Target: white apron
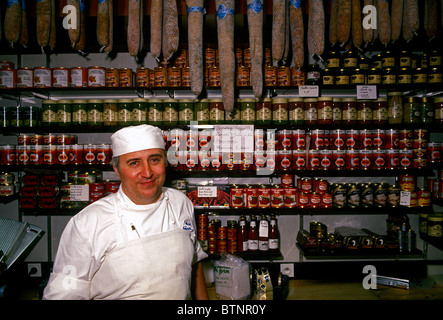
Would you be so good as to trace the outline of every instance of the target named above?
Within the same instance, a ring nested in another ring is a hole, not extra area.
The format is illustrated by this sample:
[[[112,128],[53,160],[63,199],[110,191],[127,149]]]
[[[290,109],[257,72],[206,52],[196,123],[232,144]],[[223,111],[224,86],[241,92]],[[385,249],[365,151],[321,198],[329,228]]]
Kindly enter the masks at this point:
[[[161,201],[166,201],[166,208],[172,212],[177,228],[169,231],[128,241],[122,221],[122,217],[119,213],[117,203],[113,200],[114,210],[119,232],[118,238],[126,240],[118,243],[115,248],[105,255],[101,267],[92,278],[90,297],[94,299],[148,299],[157,300],[170,299],[181,300],[190,298],[190,286],[194,248],[189,232],[179,227],[178,219],[166,196]]]

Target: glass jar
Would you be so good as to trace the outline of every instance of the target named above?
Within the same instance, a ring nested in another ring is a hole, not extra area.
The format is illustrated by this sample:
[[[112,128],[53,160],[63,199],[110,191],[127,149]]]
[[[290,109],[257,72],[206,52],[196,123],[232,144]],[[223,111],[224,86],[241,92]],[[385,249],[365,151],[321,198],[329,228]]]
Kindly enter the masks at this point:
[[[288,120],[290,125],[299,125],[304,123],[305,117],[305,113],[304,102],[303,98],[289,98],[288,101],[289,116]]]
[[[179,119],[178,121],[180,125],[186,125],[190,124],[190,122],[194,120],[194,103],[192,99],[180,99],[179,102]]]
[[[163,124],[173,126],[178,124],[178,109],[179,111],[178,104],[178,100],[176,99],[164,99],[162,103],[163,103]]]
[[[163,124],[163,107],[162,100],[160,99],[148,99],[147,104],[148,109],[148,113],[147,117],[148,119],[148,123],[155,126],[158,126]]]
[[[331,50],[326,60],[326,68],[331,69],[336,69],[340,68],[340,53],[337,51]]]
[[[427,73],[425,69],[419,67],[414,70],[412,77],[412,83],[415,84],[426,84],[428,79]]]
[[[433,67],[432,69],[431,67],[428,73],[428,77],[427,80],[429,84],[441,84],[443,80],[443,76],[441,67]]]
[[[273,124],[287,124],[288,122],[288,100],[285,98],[276,98],[272,99],[272,106]]]
[[[384,125],[388,123],[388,105],[387,98],[386,98],[381,97],[374,101],[373,106],[373,124],[376,125]]]
[[[396,66],[396,59],[395,55],[392,51],[388,50],[382,54],[382,68],[395,68]]]
[[[72,116],[71,120],[73,125],[84,125],[88,124],[88,104],[87,100],[73,100],[71,107],[72,109]]]
[[[71,125],[72,121],[72,101],[70,100],[59,100],[57,104],[57,125],[62,126],[67,126]]]
[[[92,99],[88,101],[88,125],[91,126],[99,126],[103,125],[103,100]]]
[[[440,50],[434,50],[430,53],[429,58],[429,67],[433,68],[434,67],[441,67],[443,66],[442,61],[443,61],[442,56],[442,54]]]
[[[322,82],[323,86],[326,86],[335,85],[335,73],[333,69],[327,68],[323,70],[322,77]]]
[[[321,83],[321,71],[319,66],[317,65],[319,64],[310,64],[307,69],[306,74],[306,84],[309,85],[320,85]]]
[[[337,73],[335,77],[335,84],[339,86],[347,86],[351,83],[350,82],[349,70],[342,68]]]
[[[435,97],[434,100],[434,122],[438,123],[442,123],[443,121],[443,97],[441,96],[439,97]]]
[[[368,73],[367,80],[367,84],[372,85],[382,84],[381,83],[381,77],[382,79],[381,73],[381,69],[375,68],[371,68]]]
[[[196,100],[194,104],[196,119],[198,122],[198,124],[209,124],[209,100],[207,99],[202,99],[200,100]]]
[[[348,125],[353,125],[357,123],[357,117],[358,113],[357,106],[357,100],[354,98],[343,98],[342,101],[342,123]]]
[[[341,124],[342,122],[342,100],[341,98],[333,97],[332,104],[333,125],[334,124]]]
[[[222,99],[211,99],[209,102],[209,106],[210,118],[209,120],[211,124],[220,124],[224,123],[225,119],[224,114],[225,116],[223,101]]]
[[[119,100],[118,101],[118,125],[121,126],[127,126],[132,124],[132,108],[133,110],[132,104],[132,100],[130,99],[121,99]]]
[[[105,99],[103,102],[103,122],[104,126],[113,126],[118,125],[118,111],[117,100],[113,99]]]
[[[398,124],[402,123],[403,117],[403,109],[402,96],[402,92],[389,92],[387,93],[388,101],[388,123],[391,124]]]
[[[420,123],[421,121],[421,109],[420,105],[416,102],[414,97],[408,97],[408,101],[404,103],[403,110],[403,123]]]
[[[343,58],[343,68],[348,69],[353,69],[358,67],[358,55],[356,50],[351,49],[344,53]]]
[[[421,122],[424,123],[433,123],[434,121],[434,105],[429,102],[427,97],[423,97],[421,103]]]
[[[305,124],[309,125],[313,125],[317,124],[318,116],[318,111],[317,102],[318,102],[317,98],[306,98],[304,99],[305,113]]]
[[[410,52],[406,50],[402,50],[399,56],[398,63],[398,67],[401,68],[412,68],[412,58]]]
[[[147,120],[147,108],[148,100],[143,98],[135,98],[137,99],[133,99],[132,122],[133,125],[145,124]]]
[[[411,84],[412,82],[412,78],[411,71],[409,68],[403,67],[404,68],[400,68],[397,73],[397,83],[400,84]]]
[[[371,124],[373,119],[372,101],[370,100],[359,100],[357,103],[357,123],[362,124]]]
[[[42,103],[42,115],[41,122],[42,126],[48,126],[53,125],[57,123],[57,101],[49,100],[43,100]]]
[[[372,68],[381,69],[382,69],[382,56],[381,54],[377,54],[372,57]]]
[[[394,68],[384,68],[382,71],[382,75],[381,79],[382,81],[381,83],[385,85],[395,85],[397,80],[396,79],[396,72]]]
[[[270,98],[263,98],[265,99],[261,99],[256,102],[256,124],[265,125],[271,124],[272,120],[272,99]]]
[[[362,85],[366,84],[366,73],[365,69],[357,68],[351,71],[350,82],[353,85]]]
[[[327,125],[332,124],[333,119],[332,108],[332,102],[333,98],[331,97],[319,97],[317,100],[317,105],[318,115],[317,124],[323,125]]]

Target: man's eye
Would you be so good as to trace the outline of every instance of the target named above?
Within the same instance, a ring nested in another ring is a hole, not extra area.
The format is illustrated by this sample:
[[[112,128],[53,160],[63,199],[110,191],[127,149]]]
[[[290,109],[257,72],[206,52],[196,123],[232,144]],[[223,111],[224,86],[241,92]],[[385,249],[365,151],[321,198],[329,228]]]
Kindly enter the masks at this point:
[[[128,163],[130,167],[131,166],[135,166],[137,163],[137,161],[132,161]]]

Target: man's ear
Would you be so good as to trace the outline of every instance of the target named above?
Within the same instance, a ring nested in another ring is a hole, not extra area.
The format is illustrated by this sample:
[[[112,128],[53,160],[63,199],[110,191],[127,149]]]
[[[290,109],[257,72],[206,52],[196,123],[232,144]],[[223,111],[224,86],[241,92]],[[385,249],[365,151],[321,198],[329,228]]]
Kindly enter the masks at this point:
[[[117,174],[118,178],[120,178],[120,175],[118,169],[114,166],[113,165],[113,169],[116,174]]]

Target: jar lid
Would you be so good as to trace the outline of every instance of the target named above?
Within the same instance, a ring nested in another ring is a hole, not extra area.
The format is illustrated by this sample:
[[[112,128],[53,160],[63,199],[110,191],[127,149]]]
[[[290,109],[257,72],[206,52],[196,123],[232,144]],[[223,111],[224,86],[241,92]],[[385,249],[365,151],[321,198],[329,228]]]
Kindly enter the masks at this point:
[[[166,103],[177,103],[178,101],[179,100],[175,99],[169,98],[171,99],[164,99],[163,102]]]
[[[273,99],[272,100],[272,104],[285,103],[286,103],[289,101],[285,98],[275,98]]]
[[[92,100],[88,100],[88,103],[102,103],[102,100],[94,99],[90,99]]]
[[[428,221],[441,222],[443,222],[443,215],[432,215],[428,216]]]
[[[240,102],[248,102],[252,103],[256,101],[255,99],[251,98],[245,98],[240,100],[242,101]]]
[[[121,103],[130,103],[133,101],[130,99],[119,99],[118,102]]]
[[[434,99],[434,103],[439,103],[443,102],[443,97],[435,97]]]
[[[77,100],[73,100],[73,103],[80,104],[86,104],[87,102],[87,100],[83,100],[79,99]]]
[[[345,102],[356,102],[357,99],[355,98],[343,98],[342,101]]]
[[[103,102],[106,103],[115,103],[119,100],[115,99],[104,99]]]
[[[319,96],[318,101],[331,101],[334,99],[331,97],[320,97]]]
[[[306,98],[305,97],[304,102],[317,102],[318,101],[317,98]]]
[[[160,103],[163,101],[160,99],[148,99],[148,103]]]
[[[133,99],[133,102],[148,102],[148,100],[144,98],[137,98]]]
[[[44,100],[43,99],[42,104],[57,104],[58,102],[54,100]]]
[[[400,95],[401,97],[402,93],[403,92],[399,92],[395,91],[396,92],[388,92],[387,95],[390,96],[395,96]]]
[[[72,100],[60,100],[56,102],[59,104],[71,104],[72,102]]]
[[[192,103],[193,101],[193,99],[179,99],[179,103],[186,103],[184,102]]]
[[[288,102],[302,102],[305,100],[302,98],[290,98],[289,97]]]

